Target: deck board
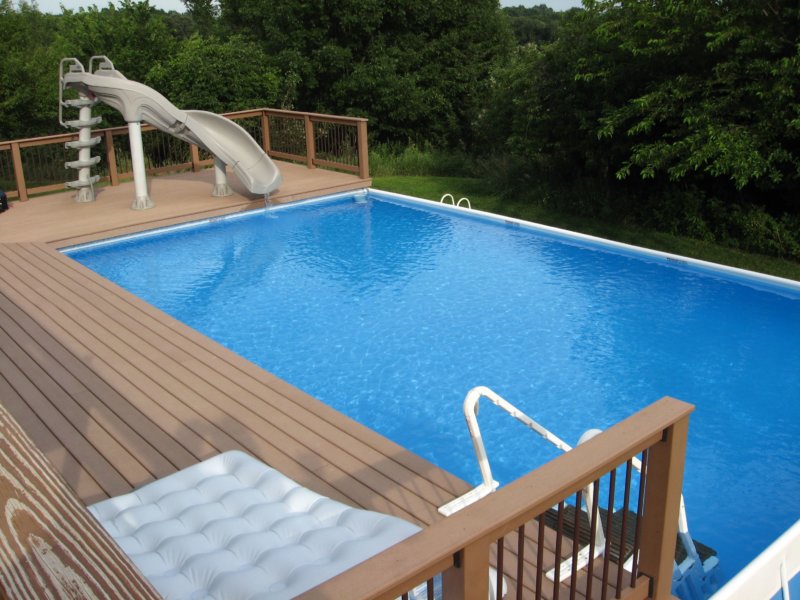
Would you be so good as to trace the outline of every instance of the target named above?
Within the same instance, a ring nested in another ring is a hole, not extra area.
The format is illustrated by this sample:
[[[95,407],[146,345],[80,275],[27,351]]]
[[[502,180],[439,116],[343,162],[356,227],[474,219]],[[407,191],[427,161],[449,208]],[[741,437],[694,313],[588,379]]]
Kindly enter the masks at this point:
[[[215,386],[222,386],[221,391],[239,398],[241,402],[258,403],[258,385],[265,385],[306,405],[301,415],[298,408],[292,406],[293,418],[305,424],[313,422],[315,426],[324,429],[328,438],[347,445],[347,435],[343,435],[339,428],[345,423],[352,427],[352,422],[329,408],[325,417],[319,415],[320,403],[250,363],[244,365],[248,377],[242,378],[243,372],[222,359],[227,351],[209,352],[195,341],[184,338],[181,343],[165,348],[173,356],[176,351],[185,356],[191,351],[197,357],[183,362],[181,366],[191,370],[194,376],[204,381],[216,372],[220,377],[215,377]],[[129,326],[129,331],[136,330],[136,335],[145,336],[148,343],[164,343],[164,336],[169,330],[161,329],[153,331],[140,320]],[[77,293],[84,293],[92,284],[93,276],[86,277],[88,271],[69,260],[69,266],[73,268],[74,278],[82,278],[75,282],[67,280],[64,284],[74,286]],[[444,493],[433,496],[430,500],[437,502],[457,492],[457,480],[441,472],[439,476]],[[389,466],[398,483],[411,473],[408,467]],[[277,412],[272,412],[272,418],[282,419],[284,403],[272,404]],[[429,463],[417,461],[413,456],[406,461],[412,468],[424,465],[429,468]],[[372,452],[373,458],[378,456],[366,445],[359,453]],[[195,337],[202,336],[184,328],[183,333]],[[363,435],[371,434],[368,439],[375,439],[374,433],[364,430]],[[105,292],[112,292],[110,288],[101,286]],[[97,310],[104,310],[104,306],[96,305]],[[315,410],[307,410],[309,405],[314,405]],[[386,441],[380,438],[380,443],[385,446]],[[127,315],[121,322],[126,323]],[[213,369],[208,368],[213,362]],[[264,401],[271,401],[269,396]],[[149,320],[148,325],[154,322]]]
[[[0,240],[5,242],[44,241],[64,245],[89,241],[177,223],[263,207],[264,198],[249,193],[234,175],[229,172],[229,182],[234,195],[222,198],[211,197],[213,182],[213,169],[204,169],[198,172],[187,171],[166,175],[148,177],[148,191],[156,207],[145,210],[131,210],[130,206],[135,195],[133,182],[125,182],[117,186],[104,186],[96,188],[96,201],[88,203],[75,203],[73,190],[38,196],[26,202],[12,201],[10,210],[0,215]],[[271,196],[271,201],[276,204],[338,192],[368,187],[372,180],[326,169],[309,169],[302,165],[280,161],[276,161],[283,175],[283,183]]]
[[[426,525],[439,517],[434,508],[467,487],[464,483],[356,423],[332,410],[45,246],[25,243],[0,246],[0,290],[3,296],[0,343],[6,358],[0,372],[14,386],[18,395],[107,495],[119,494],[220,451],[235,448],[247,450],[313,489],[356,505],[391,513]],[[69,482],[82,497],[98,495],[96,488],[79,489],[77,483]],[[9,406],[16,417],[20,408]],[[40,426],[32,435],[43,436]],[[433,482],[424,473],[435,474]]]
[[[182,468],[194,463],[194,458],[171,437],[158,429],[158,434],[149,439],[141,439],[147,431],[149,421],[129,403],[120,401],[118,394],[71,354],[66,353],[62,347],[54,344],[46,332],[15,306],[8,309],[28,327],[29,336],[23,326],[9,319],[3,321],[9,334],[44,372],[41,380],[51,382],[52,392],[46,394],[51,398],[57,398],[59,391],[53,387],[57,381],[69,397],[88,411],[95,411],[95,417],[111,435],[133,451],[146,468],[157,478],[171,472],[175,467]],[[115,398],[120,409],[119,415],[105,403],[92,402],[94,397],[101,398],[106,396]],[[52,355],[47,349],[52,349]]]
[[[192,404],[196,412],[214,423],[227,422],[234,437],[252,435],[244,423],[257,422],[262,440],[271,440],[270,446],[303,445],[306,455],[304,467],[313,471],[320,469],[331,459],[348,471],[361,470],[361,459],[355,458],[365,452],[349,452],[326,440],[309,435],[308,426],[278,410],[271,411],[268,421],[259,413],[264,401],[214,370],[212,365],[198,361],[193,364],[185,358],[186,353],[179,345],[173,348],[184,355],[182,363],[172,357],[173,347],[164,347],[164,338],[154,338],[151,346],[141,336],[142,328],[139,323],[133,323],[129,315],[122,315],[116,321],[108,316],[109,307],[105,299],[99,298],[94,305],[86,288],[55,271],[52,281],[46,286],[46,294],[61,299],[62,324],[71,323],[70,328],[75,329],[75,324],[83,320],[83,328],[94,333],[94,342],[87,341],[99,354],[116,356],[125,363],[123,367],[129,372],[126,378],[143,380],[143,384],[160,388],[177,400]],[[364,470],[361,479],[361,495],[370,496],[383,489],[387,499],[404,504],[408,502],[396,492],[397,482],[374,470]],[[33,254],[17,255],[17,263],[24,263],[24,268],[9,267],[10,271],[17,270],[20,280],[26,276],[42,283],[47,266]],[[221,393],[237,398],[235,402],[224,403],[225,411],[209,400],[216,398]],[[428,510],[425,506],[409,507],[416,512]],[[441,493],[428,497],[434,501],[442,498]],[[397,479],[412,475],[407,471],[403,471]],[[85,335],[84,331],[74,330],[75,337]],[[396,473],[401,472],[389,462],[388,467]],[[361,502],[366,500],[353,495],[352,499]],[[194,417],[184,414],[183,419]],[[13,261],[9,254],[5,259]]]
[[[4,404],[30,436],[36,440],[38,446],[47,456],[64,478],[71,482],[71,486],[82,498],[86,498],[89,503],[107,496],[85,465],[80,460],[80,454],[76,457],[53,433],[39,417],[30,406],[19,397],[11,385],[4,376],[0,376],[0,395]]]

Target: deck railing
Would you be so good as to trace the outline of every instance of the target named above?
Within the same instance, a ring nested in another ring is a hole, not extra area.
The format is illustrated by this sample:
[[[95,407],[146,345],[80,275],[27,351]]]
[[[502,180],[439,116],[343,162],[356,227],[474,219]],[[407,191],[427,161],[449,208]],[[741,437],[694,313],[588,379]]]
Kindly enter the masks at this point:
[[[323,167],[353,172],[363,179],[369,178],[367,119],[274,109],[255,109],[224,114],[248,131],[270,157],[304,163],[309,168]],[[5,189],[9,197],[25,201],[32,194],[63,190],[65,181],[75,177],[64,168],[64,162],[77,159],[75,151],[64,149],[65,142],[78,140],[77,132],[0,143],[0,188]],[[196,171],[213,164],[213,160],[205,151],[147,125],[142,127],[146,167],[149,174],[192,169]],[[101,142],[91,153],[101,156],[101,161],[92,171],[104,181],[117,186],[122,179],[132,176],[127,126],[94,130],[93,135],[101,137]]]
[[[414,536],[299,597],[305,600],[324,598],[393,599],[421,584],[423,599],[427,590],[435,587],[433,578],[442,575],[442,599],[486,600],[491,564],[505,576],[497,579],[498,588],[507,585],[505,598],[563,599],[590,598],[605,600],[610,598],[668,600],[670,596],[689,415],[693,406],[666,397],[572,450],[474,504],[424,529]],[[574,568],[558,586],[545,573],[578,551],[572,537],[591,541],[602,518],[608,542],[606,552],[590,546],[591,564],[581,569]],[[592,487],[602,509],[589,515],[573,508],[581,505],[581,495],[586,487]],[[641,479],[633,473],[632,458],[640,455],[644,467]]]

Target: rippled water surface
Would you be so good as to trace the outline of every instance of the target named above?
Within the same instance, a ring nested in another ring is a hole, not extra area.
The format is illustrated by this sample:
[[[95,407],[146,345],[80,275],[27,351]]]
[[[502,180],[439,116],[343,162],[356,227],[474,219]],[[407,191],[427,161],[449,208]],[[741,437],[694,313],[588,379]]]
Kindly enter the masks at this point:
[[[639,258],[520,227],[384,199],[359,203],[350,198],[253,215],[71,252],[72,257],[270,371],[459,476],[476,483],[480,478],[460,408],[465,394],[473,385],[488,385],[572,444],[586,428],[609,426],[666,394],[697,405],[691,424],[684,492],[693,536],[719,550],[725,578],[729,578],[800,516],[800,447],[800,291],[760,288],[687,267]],[[505,484],[555,455],[550,447],[486,403],[480,419],[496,479]]]

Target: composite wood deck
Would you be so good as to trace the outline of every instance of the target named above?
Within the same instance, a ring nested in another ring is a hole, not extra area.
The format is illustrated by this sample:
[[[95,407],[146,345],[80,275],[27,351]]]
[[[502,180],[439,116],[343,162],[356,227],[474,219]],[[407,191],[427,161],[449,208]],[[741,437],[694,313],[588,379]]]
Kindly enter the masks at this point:
[[[330,408],[164,314],[41,243],[6,244],[0,248],[0,391],[5,405],[65,477],[68,483],[86,503],[117,495],[228,449],[244,449],[310,488],[350,504],[394,514],[424,525],[438,518],[436,507],[466,489],[465,483]]]
[[[132,182],[96,188],[96,201],[89,203],[76,203],[74,190],[40,196],[25,202],[12,202],[12,209],[0,215],[0,242],[43,241],[59,245],[85,242],[181,222],[263,207],[265,198],[251,195],[231,172],[228,179],[234,195],[222,198],[210,197],[213,184],[213,168],[196,172],[187,171],[174,174],[148,178],[149,195],[155,203],[155,208],[141,211],[129,209],[135,194]],[[372,180],[325,169],[309,169],[303,165],[280,161],[276,161],[283,175],[283,184],[270,196],[273,203],[283,203],[338,192],[368,187]]]
[[[70,197],[33,199],[0,216],[0,399],[85,504],[124,493],[226,450],[243,449],[311,489],[351,505],[392,514],[424,526],[442,519],[436,508],[469,489],[465,482],[347,417],[200,334],[59,253],[55,247],[174,222],[253,208],[252,200],[243,196],[224,200],[205,198],[207,173],[154,178],[151,191],[158,205],[167,207],[162,213],[129,210],[131,185],[110,188],[91,205],[75,205]],[[297,180],[296,197],[363,187],[366,181],[346,175],[333,184]],[[159,197],[153,191],[186,184],[195,191],[193,198]],[[545,540],[545,565],[554,564],[554,535],[550,530]],[[526,557],[537,557],[536,544],[528,541]],[[534,564],[526,559],[527,582],[531,582]],[[516,544],[512,536],[506,541],[511,555]],[[514,573],[506,572],[513,590]]]

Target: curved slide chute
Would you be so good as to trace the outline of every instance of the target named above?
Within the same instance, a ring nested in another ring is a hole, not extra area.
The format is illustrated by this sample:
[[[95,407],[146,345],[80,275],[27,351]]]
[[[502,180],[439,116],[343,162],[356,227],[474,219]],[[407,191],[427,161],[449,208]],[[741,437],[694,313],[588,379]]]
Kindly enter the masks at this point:
[[[189,143],[195,144],[211,153],[217,159],[232,168],[245,187],[253,194],[266,195],[278,188],[282,181],[281,173],[274,163],[247,131],[231,120],[211,112],[179,109],[157,91],[145,85],[125,78],[104,56],[94,73],[73,69],[62,75],[62,87],[75,89],[83,96],[101,101],[118,110],[129,124],[145,121],[158,129]]]

